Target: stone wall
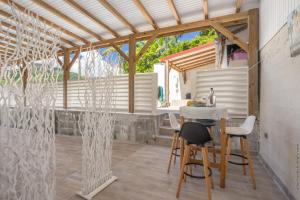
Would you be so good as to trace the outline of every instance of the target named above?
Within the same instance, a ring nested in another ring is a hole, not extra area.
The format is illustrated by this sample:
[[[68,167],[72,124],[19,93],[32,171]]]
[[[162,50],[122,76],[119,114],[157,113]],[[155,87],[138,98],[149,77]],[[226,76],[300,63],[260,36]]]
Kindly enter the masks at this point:
[[[133,142],[140,143],[151,143],[155,137],[155,136],[159,134],[159,126],[160,116],[158,115],[136,114],[122,113],[116,113],[116,120],[115,125],[114,136],[113,134],[114,139]],[[78,127],[78,122],[80,111],[71,110],[65,111],[67,110],[55,110],[55,128],[56,134],[60,134],[71,135],[79,136],[80,134]]]
[[[163,135],[168,137],[163,137],[163,141],[159,136],[161,135],[160,130],[160,126],[166,126],[165,122],[168,117],[167,114],[158,115],[144,114],[117,113],[114,133],[113,137],[117,140],[126,141],[137,143],[159,144],[161,145],[170,146],[171,142],[171,138],[174,132],[171,129],[169,135]],[[79,111],[73,111],[57,110],[55,113],[56,133],[59,134],[72,135],[79,136],[80,134],[78,127],[78,119]],[[255,125],[254,131],[249,135],[250,147],[252,152],[258,152],[259,148],[259,124],[258,121]],[[244,119],[232,119],[227,122],[229,126],[238,126],[243,123]],[[232,145],[232,149],[240,149],[240,143],[237,138],[233,138]],[[217,143],[219,143],[219,125],[214,129],[214,137]]]

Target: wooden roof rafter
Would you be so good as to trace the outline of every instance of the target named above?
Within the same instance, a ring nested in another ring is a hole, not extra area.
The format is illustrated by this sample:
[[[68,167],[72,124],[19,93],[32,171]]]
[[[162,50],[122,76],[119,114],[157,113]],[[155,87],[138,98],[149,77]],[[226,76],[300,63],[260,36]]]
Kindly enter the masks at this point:
[[[215,62],[213,59],[212,61],[202,62],[204,63],[199,63],[199,65],[198,65],[187,67],[181,70],[185,71],[195,69],[201,67],[203,67],[210,64],[214,64]]]
[[[247,52],[248,52],[248,44],[244,42],[238,37],[233,33],[225,27],[219,22],[217,21],[212,21],[214,20],[210,21],[211,26],[226,37],[233,42],[239,46],[244,50]]]
[[[103,6],[110,12],[125,25],[126,25],[126,27],[130,29],[133,33],[137,33],[138,32],[136,28],[122,15],[106,0],[98,0],[99,3]]]
[[[85,16],[93,21],[101,27],[102,27],[109,31],[114,37],[118,37],[120,36],[117,32],[107,25],[102,21],[92,14],[86,10],[81,6],[73,0],[65,0],[63,1],[67,3],[71,6],[76,10],[78,11]]]
[[[169,62],[169,66],[179,72],[183,72],[182,71],[178,66],[177,68],[177,65],[171,62]]]
[[[215,62],[216,58],[214,57],[210,57],[203,59],[195,63],[189,63],[179,66],[178,67],[183,70],[186,70],[184,69],[188,68],[200,65],[203,63],[209,62],[213,62],[211,61]]]
[[[203,52],[201,54],[197,55],[193,55],[187,56],[178,60],[174,61],[171,61],[175,64],[179,64],[183,63],[196,61],[203,58],[211,56],[214,56],[216,54],[215,50],[210,50],[212,51]]]
[[[176,21],[178,23],[176,24],[181,24],[181,18],[175,4],[173,0],[168,0],[168,4]]]
[[[158,26],[154,19],[153,18],[144,6],[140,0],[133,0],[133,1],[138,8],[141,12],[148,22],[153,28],[153,29],[157,29],[158,27]]]
[[[208,10],[208,0],[203,0],[203,6],[202,4],[203,8],[204,19],[208,19],[208,13],[209,15]]]
[[[203,61],[212,59],[216,59],[216,56],[214,55],[212,56],[210,56],[204,57],[200,59],[195,60],[190,62],[187,62],[176,64],[176,66],[181,67],[188,65],[191,65],[196,64]]]
[[[43,1],[39,0],[32,0],[35,4],[47,10],[53,14],[59,17],[63,20],[68,22],[70,24],[84,31],[93,37],[97,39],[102,41],[104,39],[101,36],[96,33],[85,26],[79,23],[61,12],[53,7],[49,4]],[[90,43],[89,41],[88,43]]]
[[[4,21],[3,20],[0,24],[4,27],[5,27],[9,30],[11,30],[16,31],[17,29],[18,28],[14,25],[8,23]],[[0,15],[5,15],[6,17],[10,17],[13,15],[9,15],[11,14],[5,12],[5,11],[0,10]],[[65,38],[60,38],[63,42],[68,43],[72,46],[77,46],[74,43],[64,39]],[[47,39],[46,40],[46,36],[43,37],[44,41],[43,42],[50,44],[53,42]],[[10,33],[9,32],[9,36],[15,39],[17,36],[16,34]],[[33,33],[31,33],[31,36],[33,36]],[[64,47],[63,44],[62,47]],[[23,42],[25,42],[24,40]]]
[[[38,15],[35,13],[25,8],[19,4],[11,0],[0,0],[0,2],[7,4],[7,5],[12,4],[19,10],[24,13],[29,14],[36,18],[38,17],[39,19],[47,25],[56,29],[67,35],[83,42],[86,44],[88,44],[88,41],[85,39],[79,36],[74,33],[73,33],[51,21],[50,21],[43,17]],[[63,38],[64,42],[69,44],[72,46],[76,45],[72,42],[68,40]]]
[[[163,28],[159,28],[155,30],[140,32],[133,34],[137,42],[138,41],[147,40],[157,33],[157,37],[163,37],[177,34],[181,34],[185,32],[205,30],[211,27],[211,20],[217,21],[226,27],[227,26],[237,25],[242,24],[246,24],[248,20],[248,12],[239,12],[241,13],[227,15],[220,17],[211,18],[210,20],[205,20],[172,26]],[[123,44],[128,43],[129,39],[129,35],[125,35],[127,36],[123,36],[116,38],[110,39],[102,41],[93,42],[92,44],[88,45],[84,45],[76,47],[70,48],[70,51],[76,51],[80,49],[83,51],[90,49],[91,46],[95,48],[101,48],[111,46],[111,44],[119,45]],[[100,1],[102,0],[97,0]]]
[[[236,0],[236,4],[235,2],[236,8],[236,13],[239,13],[241,11],[241,7],[243,2],[243,0]]]

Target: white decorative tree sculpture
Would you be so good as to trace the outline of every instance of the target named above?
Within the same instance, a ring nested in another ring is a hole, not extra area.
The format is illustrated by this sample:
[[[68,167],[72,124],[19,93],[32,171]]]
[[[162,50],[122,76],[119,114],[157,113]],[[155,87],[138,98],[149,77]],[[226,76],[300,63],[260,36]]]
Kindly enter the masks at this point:
[[[55,74],[56,56],[60,46],[59,35],[53,30],[34,17],[32,17],[30,12],[20,12],[11,5],[13,16],[7,19],[1,21],[0,33],[3,38],[1,41],[3,49],[0,53],[0,165],[0,199],[7,200],[53,200],[55,196],[55,143],[54,120],[54,113],[55,97],[53,93],[47,92],[46,88],[50,88],[55,86],[56,78]],[[10,24],[10,26],[2,26],[2,24]]]
[[[82,190],[77,194],[86,199],[90,199],[118,178],[112,175],[111,162],[113,133],[115,117],[114,111],[115,105],[115,99],[114,76],[118,70],[118,62],[115,60],[108,60],[102,57],[97,50],[91,50],[86,53],[84,58],[85,78],[84,87],[85,93],[84,98],[79,98],[81,105],[85,111],[82,112],[79,119],[79,125],[82,136]]]

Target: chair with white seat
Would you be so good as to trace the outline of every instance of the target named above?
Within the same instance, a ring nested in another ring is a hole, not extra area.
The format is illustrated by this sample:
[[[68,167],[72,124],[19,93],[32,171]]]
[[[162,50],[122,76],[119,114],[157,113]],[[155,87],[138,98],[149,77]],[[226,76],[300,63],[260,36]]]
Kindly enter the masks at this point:
[[[246,170],[245,166],[247,165],[249,166],[249,170],[252,181],[253,189],[256,189],[256,183],[255,179],[253,166],[253,162],[250,155],[249,146],[247,137],[253,130],[256,118],[255,116],[248,116],[244,122],[240,127],[226,127],[227,141],[226,163],[229,163],[237,165],[242,165],[243,167],[243,173],[246,174]],[[236,137],[240,138],[240,140],[241,154],[239,154],[231,153],[231,138],[234,138],[232,137]],[[230,161],[230,156],[232,155],[233,156],[237,156],[242,158],[242,163],[238,163],[236,162]]]
[[[171,126],[174,131],[173,137],[172,140],[171,151],[168,165],[168,169],[167,172],[169,173],[172,160],[173,158],[174,160],[174,165],[176,162],[176,157],[177,157],[181,156],[177,153],[180,148],[179,147],[179,141],[180,125],[174,113],[169,113],[169,117],[170,123]]]

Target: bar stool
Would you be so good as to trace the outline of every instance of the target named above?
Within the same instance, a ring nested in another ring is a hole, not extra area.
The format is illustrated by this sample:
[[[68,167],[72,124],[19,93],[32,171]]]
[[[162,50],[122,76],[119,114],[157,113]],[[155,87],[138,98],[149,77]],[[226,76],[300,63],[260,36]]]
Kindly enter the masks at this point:
[[[205,183],[208,195],[208,199],[211,200],[211,189],[213,188],[212,175],[212,171],[210,167],[210,163],[208,157],[208,148],[205,144],[212,140],[207,128],[201,124],[196,122],[185,122],[182,126],[180,133],[180,137],[186,141],[184,148],[183,162],[180,171],[179,181],[178,184],[176,196],[178,198],[180,194],[182,183],[185,178],[185,176],[189,176],[193,178],[198,178],[205,179]],[[187,173],[187,169],[189,165],[202,165],[204,169],[204,176],[197,176]],[[200,151],[202,155],[202,160],[196,160],[193,156],[193,151]]]
[[[214,129],[213,129],[216,125],[216,120],[210,119],[197,119],[196,121],[204,126],[208,129],[212,139],[211,144],[212,142],[212,147],[210,148],[213,148],[213,159],[216,164],[216,153],[214,149],[215,149],[216,145],[213,135],[213,133]]]
[[[180,124],[179,124],[177,119],[174,113],[169,113],[169,117],[170,123],[171,126],[174,131],[172,140],[171,149],[170,157],[169,159],[167,173],[169,173],[172,160],[173,158],[174,160],[174,165],[176,162],[176,157],[178,157],[181,155],[176,152],[181,148],[178,147],[179,143],[179,142]]]
[[[243,166],[243,170],[244,176],[246,173],[246,167],[244,166],[248,165],[249,167],[249,171],[252,181],[253,189],[256,189],[256,183],[255,179],[253,166],[253,162],[250,155],[249,146],[247,137],[253,130],[255,122],[256,117],[254,116],[248,116],[244,122],[240,127],[226,127],[227,140],[226,145],[227,143],[226,163],[229,163],[237,165],[241,165]],[[240,140],[241,154],[239,154],[231,153],[231,138],[234,138],[232,137],[236,137],[240,138]],[[230,156],[236,156],[242,158],[242,163],[241,163],[230,161]]]

